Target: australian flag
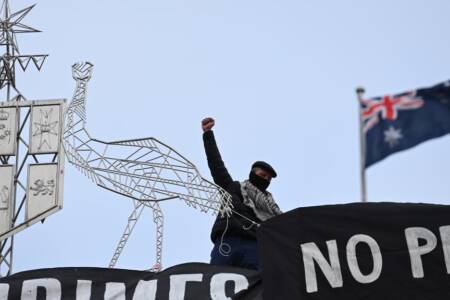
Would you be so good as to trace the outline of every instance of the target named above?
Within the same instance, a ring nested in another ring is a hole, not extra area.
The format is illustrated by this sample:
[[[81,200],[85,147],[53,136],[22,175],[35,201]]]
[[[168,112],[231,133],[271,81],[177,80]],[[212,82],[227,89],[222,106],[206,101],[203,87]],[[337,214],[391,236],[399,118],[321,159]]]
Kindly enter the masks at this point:
[[[450,80],[443,83],[438,84],[429,88],[423,88],[391,96],[392,95],[361,100],[362,109],[363,129],[366,139],[365,147],[366,149],[365,166],[366,168],[392,154],[399,151],[405,150],[425,141],[434,138],[442,136],[450,132]]]

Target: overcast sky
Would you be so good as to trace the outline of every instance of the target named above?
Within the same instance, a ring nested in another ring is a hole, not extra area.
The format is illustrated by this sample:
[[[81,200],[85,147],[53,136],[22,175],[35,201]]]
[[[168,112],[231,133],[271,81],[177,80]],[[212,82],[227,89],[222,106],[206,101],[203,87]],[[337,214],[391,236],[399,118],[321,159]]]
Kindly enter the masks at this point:
[[[22,54],[49,53],[49,57],[41,72],[18,73],[18,86],[29,99],[72,98],[74,87],[70,66],[77,61],[88,60],[95,64],[94,76],[90,83],[88,99],[88,129],[92,136],[106,141],[154,136],[173,147],[196,164],[204,177],[210,178],[202,143],[200,121],[205,115],[216,118],[215,134],[224,160],[234,180],[247,179],[250,165],[257,159],[271,162],[279,174],[269,187],[283,211],[305,206],[354,202],[360,200],[358,110],[355,94],[355,86],[366,86],[367,96],[376,96],[432,85],[450,78],[449,0],[373,0],[369,1],[231,0],[137,0],[129,1],[107,0],[41,0],[23,22],[44,32],[17,36]],[[15,271],[47,267],[74,266],[107,266],[133,207],[130,200],[97,187],[67,162],[65,180],[64,209],[46,220],[16,235],[14,259]],[[369,201],[450,203],[450,136],[447,135],[394,155],[371,167],[367,172]],[[215,218],[188,207],[179,200],[162,204],[165,215],[164,267],[186,262],[208,262],[212,245],[208,237]],[[143,213],[117,265],[122,268],[143,269],[151,267],[155,261],[155,231],[150,210]],[[16,0],[11,3],[13,12],[36,2],[27,0]]]

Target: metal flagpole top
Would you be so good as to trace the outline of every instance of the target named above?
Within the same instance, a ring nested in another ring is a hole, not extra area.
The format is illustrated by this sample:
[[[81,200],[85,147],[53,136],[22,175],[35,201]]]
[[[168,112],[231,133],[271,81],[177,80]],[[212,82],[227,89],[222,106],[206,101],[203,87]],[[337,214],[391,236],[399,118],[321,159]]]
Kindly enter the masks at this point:
[[[361,86],[360,86],[356,88],[356,94],[359,96],[357,97],[362,97],[365,92],[365,88]]]

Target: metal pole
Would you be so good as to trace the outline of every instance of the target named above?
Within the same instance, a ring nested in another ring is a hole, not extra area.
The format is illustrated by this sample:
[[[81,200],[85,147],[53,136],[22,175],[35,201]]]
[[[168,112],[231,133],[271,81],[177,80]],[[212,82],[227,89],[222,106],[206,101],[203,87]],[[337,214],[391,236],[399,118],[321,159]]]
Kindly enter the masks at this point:
[[[15,161],[14,182],[14,186],[12,206],[11,213],[12,214],[10,223],[11,229],[14,225],[14,221],[16,205],[15,206],[16,196],[17,174],[18,168],[17,164],[19,152],[19,136],[17,136],[16,139]],[[8,269],[6,275],[8,276],[12,274],[13,270],[13,261],[14,240],[14,236],[9,237],[9,247],[7,251],[9,257],[9,261],[7,265]],[[6,76],[7,84],[7,91],[6,100],[7,102],[11,101],[11,79]],[[5,9],[5,20],[9,19],[9,5],[8,1],[4,1]],[[6,57],[11,57],[10,52],[10,48],[9,41],[7,41],[6,46]],[[14,125],[19,129],[20,123],[20,116]],[[9,60],[8,63],[6,72],[8,73],[10,69]],[[20,108],[16,108],[16,115],[18,115],[17,112]],[[6,257],[4,258],[8,261]],[[7,35],[7,39],[9,38]]]
[[[365,145],[365,134],[363,128],[363,120],[362,111],[363,113],[362,104],[363,96],[365,92],[364,88],[358,87],[356,91],[358,103],[359,125],[360,145],[360,174],[361,196],[361,202],[367,202],[367,188],[366,183],[365,162],[365,156],[366,152]]]
[[[4,3],[5,7],[4,18],[6,20],[8,20],[9,16],[9,5],[8,1],[5,1]],[[10,101],[10,79],[8,79],[8,75],[6,75],[7,85],[7,92],[6,101]],[[11,57],[10,53],[10,49],[9,40],[8,42],[9,37],[10,36],[6,35],[7,42],[6,43],[6,57]],[[8,74],[10,69],[9,62],[8,63],[7,61],[8,65],[5,70],[6,74]],[[3,62],[6,63],[6,61]]]

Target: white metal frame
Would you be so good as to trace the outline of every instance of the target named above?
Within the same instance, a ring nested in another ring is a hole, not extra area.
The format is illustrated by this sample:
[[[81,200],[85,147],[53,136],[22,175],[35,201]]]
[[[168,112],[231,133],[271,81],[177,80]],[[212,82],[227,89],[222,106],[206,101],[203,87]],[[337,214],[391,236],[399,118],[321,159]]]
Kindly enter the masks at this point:
[[[156,263],[154,269],[159,270],[162,266],[163,217],[159,202],[174,199],[183,200],[188,206],[199,209],[204,212],[220,213],[229,215],[231,211],[231,197],[226,191],[202,177],[195,166],[188,160],[171,147],[154,138],[135,139],[109,142],[105,142],[91,137],[85,127],[86,123],[86,110],[87,84],[92,75],[93,65],[89,62],[73,64],[72,69],[72,75],[76,82],[76,87],[73,98],[67,110],[66,124],[64,134],[64,146],[68,160],[95,183],[101,187],[126,197],[132,199],[134,207],[128,219],[127,225],[118,244],[108,267],[114,267],[145,206],[153,209],[153,219],[156,225]]]
[[[12,274],[14,234],[43,219],[62,208],[62,201],[64,154],[61,144],[62,128],[66,100],[30,101],[18,90],[16,82],[16,65],[25,72],[31,65],[40,71],[47,57],[43,54],[23,55],[19,50],[16,34],[33,33],[40,31],[23,23],[24,18],[31,12],[33,5],[12,13],[8,0],[3,0],[0,9],[0,47],[4,50],[0,57],[0,90],[5,93],[5,101],[0,103],[0,112],[2,107],[11,107],[16,110],[16,118],[14,126],[15,131],[13,135],[15,150],[0,154],[0,165],[14,165],[14,185],[11,198],[11,226],[9,230],[0,234],[0,276]],[[26,185],[28,173],[26,165],[32,162],[37,164],[42,163],[56,163],[58,167],[59,200],[54,207],[27,221],[23,208],[27,200],[28,191]],[[30,153],[30,138],[26,131],[31,129],[30,115],[32,108],[40,105],[57,105],[59,109],[59,120],[58,129],[59,133],[58,148],[50,153]]]
[[[11,273],[12,267],[13,236],[17,233],[44,219],[54,213],[62,209],[63,205],[63,187],[64,153],[61,141],[58,146],[58,150],[52,153],[40,154],[31,154],[29,151],[29,140],[30,136],[26,130],[31,130],[31,124],[30,115],[33,107],[44,105],[55,105],[59,106],[59,119],[60,123],[58,126],[59,136],[62,137],[62,129],[64,122],[65,99],[57,99],[55,100],[19,101],[12,101],[0,102],[0,109],[3,107],[15,107],[20,113],[21,117],[17,118],[18,131],[15,137],[17,143],[16,148],[16,153],[13,155],[4,155],[0,156],[0,165],[6,165],[11,164],[15,165],[14,174],[15,179],[12,194],[12,217],[10,230],[0,233],[0,271],[1,275],[7,275]],[[57,163],[57,176],[58,196],[55,205],[30,219],[27,219],[23,211],[24,206],[27,202],[28,196],[27,184],[28,178],[28,169],[26,166],[31,163],[38,164]]]

